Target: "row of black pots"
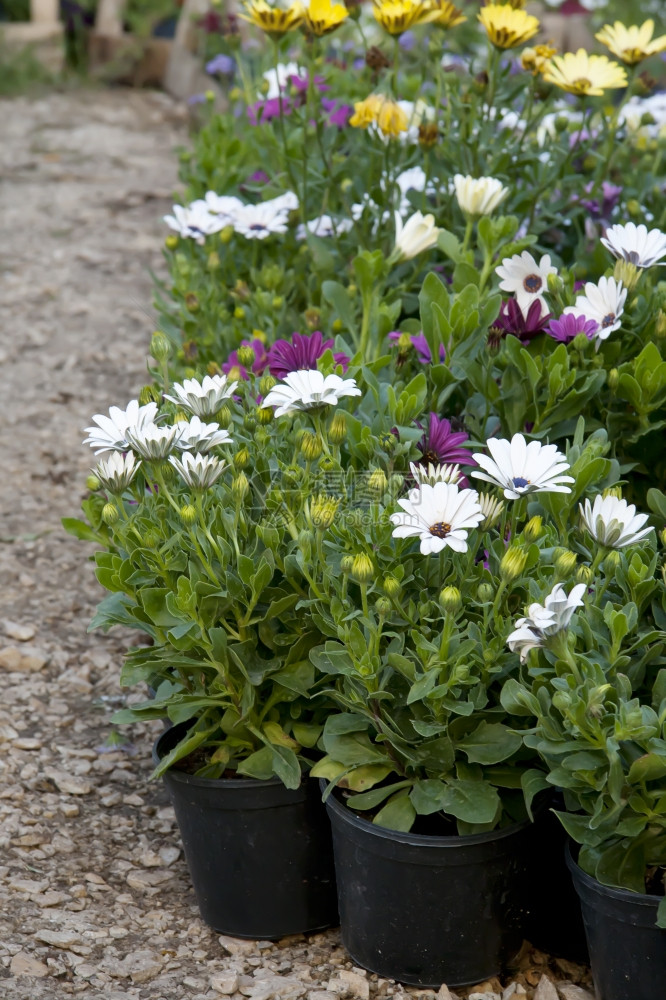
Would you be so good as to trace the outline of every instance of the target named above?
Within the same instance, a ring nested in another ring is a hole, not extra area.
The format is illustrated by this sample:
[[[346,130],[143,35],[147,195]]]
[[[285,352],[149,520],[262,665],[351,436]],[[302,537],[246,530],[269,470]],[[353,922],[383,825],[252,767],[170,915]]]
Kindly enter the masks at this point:
[[[323,808],[318,783],[306,780],[298,790],[288,790],[277,780],[203,779],[172,768],[163,777],[174,807],[201,916],[214,929],[233,936],[268,940],[337,925],[339,914],[343,944],[356,963],[387,978],[422,987],[459,986],[479,982],[503,971],[526,937],[545,950],[573,960],[586,959],[586,934],[598,1000],[653,1000],[666,995],[666,932],[656,929],[657,898],[609,889],[583,873],[569,854],[567,862],[583,907],[584,935],[575,893],[563,859],[563,839],[558,822],[547,813],[538,821],[470,837],[438,837],[385,830],[351,811],[333,794]],[[153,756],[157,762],[182,736],[177,726],[164,732],[156,742]]]

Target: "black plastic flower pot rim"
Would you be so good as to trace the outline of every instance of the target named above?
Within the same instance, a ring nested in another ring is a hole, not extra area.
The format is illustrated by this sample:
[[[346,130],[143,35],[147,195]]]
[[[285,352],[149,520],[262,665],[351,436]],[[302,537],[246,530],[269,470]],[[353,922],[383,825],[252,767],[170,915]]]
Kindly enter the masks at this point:
[[[645,893],[639,893],[626,889],[608,886],[602,883],[597,879],[584,871],[578,864],[575,855],[578,851],[578,845],[574,845],[573,850],[571,840],[566,845],[566,863],[573,876],[581,882],[591,891],[600,897],[613,899],[644,908],[646,912],[651,911],[656,911],[661,897]]]

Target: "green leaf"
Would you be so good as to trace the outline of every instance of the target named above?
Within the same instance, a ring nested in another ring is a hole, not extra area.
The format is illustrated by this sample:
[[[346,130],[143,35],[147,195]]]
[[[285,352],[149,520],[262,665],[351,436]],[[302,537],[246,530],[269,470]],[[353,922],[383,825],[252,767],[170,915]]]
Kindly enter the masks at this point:
[[[410,794],[411,801],[417,813],[421,815],[428,815],[442,810],[446,799],[446,785],[440,779],[423,779],[415,782]]]
[[[105,539],[100,533],[96,531],[85,522],[79,519],[73,518],[62,518],[61,522],[65,530],[68,533],[81,540],[97,542],[101,544],[105,544]]]
[[[402,832],[408,832],[411,828],[416,817],[416,812],[410,800],[408,790],[403,789],[391,797],[386,804],[372,820],[375,825]]]
[[[279,777],[287,788],[291,789],[295,789],[299,787],[301,782],[301,768],[297,757],[293,750],[287,747],[276,745],[272,745],[272,764],[274,773]]]
[[[506,760],[516,752],[522,745],[522,738],[500,723],[489,724],[483,720],[473,732],[458,741],[458,746],[467,756],[470,763],[493,764]]]
[[[186,757],[204,743],[206,742],[215,727],[214,726],[209,729],[205,729],[197,731],[187,736],[182,740],[167,754],[161,759],[158,765],[154,770],[151,777],[156,778],[160,777],[171,767],[173,763]]]
[[[373,764],[360,766],[351,771],[339,780],[338,786],[342,788],[346,788],[360,793],[373,787],[389,775],[395,769],[391,762],[384,764]]]
[[[666,752],[659,753],[653,752],[649,752],[633,762],[628,773],[628,779],[630,783],[639,782],[643,782],[661,779],[666,777]]]
[[[373,809],[382,802],[399,789],[412,786],[412,781],[406,780],[384,787],[376,788],[366,792],[349,797],[346,804],[351,808],[361,810]]]
[[[465,822],[476,824],[488,823],[492,822],[496,815],[501,802],[496,789],[482,781],[462,779],[448,781],[442,807],[445,812]]]
[[[526,809],[530,819],[534,822],[534,817],[532,811],[532,804],[535,797],[541,791],[552,788],[552,786],[548,781],[545,773],[536,769],[529,769],[521,774],[521,786],[523,793]]]
[[[324,281],[322,285],[322,294],[324,299],[332,305],[344,327],[350,332],[354,331],[356,324],[355,316],[351,300],[346,288],[336,281]]]
[[[273,752],[273,748],[269,746],[265,746],[251,754],[245,761],[240,763],[236,773],[261,780],[267,780],[274,776]]]

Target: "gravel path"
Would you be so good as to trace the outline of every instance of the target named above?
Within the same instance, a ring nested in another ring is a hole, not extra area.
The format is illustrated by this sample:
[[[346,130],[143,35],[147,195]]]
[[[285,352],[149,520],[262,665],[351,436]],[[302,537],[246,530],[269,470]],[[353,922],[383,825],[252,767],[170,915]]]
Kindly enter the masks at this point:
[[[0,102],[2,141],[0,148],[0,424],[3,444],[0,541],[0,1000],[60,1000],[71,995],[108,1000],[211,1000],[226,995],[254,1000],[330,1000],[408,995],[434,998],[434,991],[408,990],[354,968],[341,949],[337,931],[272,944],[221,938],[199,920],[172,813],[161,785],[147,782],[154,727],[134,727],[131,746],[109,751],[110,713],[125,699],[116,682],[121,657],[130,635],[86,633],[87,624],[102,593],[95,580],[87,547],[62,532],[60,518],[77,515],[90,455],[80,442],[92,414],[129,400],[145,380],[146,346],[153,327],[149,267],[160,272],[161,221],[177,185],[175,146],[186,141],[184,111],[161,94],[115,90]],[[592,1000],[575,982],[590,985],[583,970],[528,951],[514,984],[493,982],[475,989],[488,1000],[511,996],[559,1000],[546,972],[558,979],[560,1000]],[[444,986],[438,1000],[450,998]]]

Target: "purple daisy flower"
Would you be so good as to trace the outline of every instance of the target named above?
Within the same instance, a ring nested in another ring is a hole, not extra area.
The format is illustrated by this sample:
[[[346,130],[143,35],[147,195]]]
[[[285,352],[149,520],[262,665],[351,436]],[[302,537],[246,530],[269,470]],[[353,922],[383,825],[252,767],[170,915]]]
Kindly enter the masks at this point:
[[[230,76],[235,73],[236,65],[235,60],[230,56],[223,54],[219,54],[207,63],[205,68],[207,73],[211,75],[219,74],[221,75]]]
[[[584,315],[564,314],[558,319],[551,320],[545,332],[553,338],[560,342],[567,343],[571,342],[579,333],[584,333],[589,340],[593,339],[598,329],[598,325],[596,321],[587,319]]]
[[[520,341],[528,342],[544,331],[545,327],[551,316],[549,312],[543,313],[543,302],[537,298],[530,306],[525,314],[516,299],[510,299],[502,305],[499,316],[495,321],[494,327],[500,330],[503,335],[510,334],[519,337]]]
[[[302,77],[296,74],[289,76],[289,81],[291,85],[299,94],[304,95],[307,93],[309,82],[309,74]],[[321,93],[332,89],[325,81],[325,77],[318,75],[314,75],[314,82],[315,88]]]
[[[336,100],[328,98],[322,98],[321,104],[324,110],[328,112],[328,117],[327,124],[341,128],[346,127],[350,118],[353,113],[353,107],[346,104],[339,104]]]
[[[303,335],[295,332],[292,336],[292,342],[282,339],[275,342],[269,349],[267,356],[267,361],[270,373],[277,378],[283,378],[290,372],[302,370],[316,370],[318,360],[328,349],[332,349],[334,344],[333,337],[324,341],[322,331],[315,331],[310,335]],[[336,364],[341,364],[345,371],[349,363],[349,359],[344,353],[334,353]]]
[[[470,436],[465,432],[452,432],[450,421],[431,412],[428,427],[418,445],[422,454],[422,461],[434,464],[452,464],[477,465],[476,461],[467,448],[461,446]]]
[[[280,104],[282,101],[282,109],[285,116],[290,114],[292,109],[291,103],[288,97],[277,97],[266,100],[259,101],[247,107],[247,113],[251,124],[255,126],[262,122],[267,121],[280,116]]]

